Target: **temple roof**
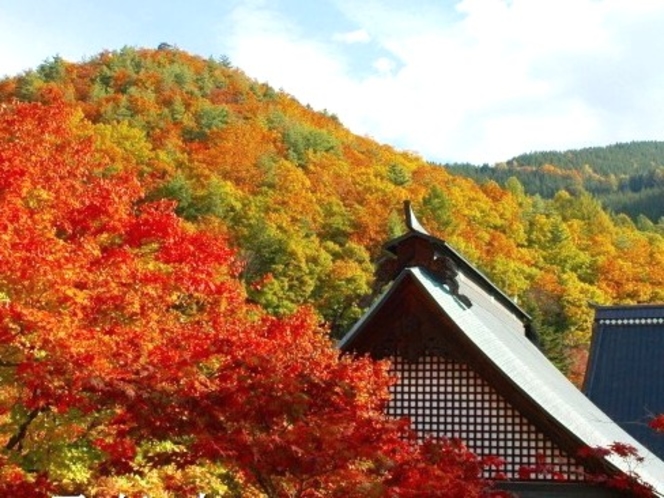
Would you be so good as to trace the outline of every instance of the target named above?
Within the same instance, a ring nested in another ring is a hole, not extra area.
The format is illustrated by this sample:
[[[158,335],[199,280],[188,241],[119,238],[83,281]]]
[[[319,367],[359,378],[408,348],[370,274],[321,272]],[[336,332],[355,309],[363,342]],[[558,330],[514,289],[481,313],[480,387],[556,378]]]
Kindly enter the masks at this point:
[[[393,257],[383,264],[383,276],[388,275],[391,282],[383,293],[339,343],[340,349],[384,357],[396,347],[399,354],[422,354],[423,348],[450,348],[453,354],[459,351],[488,378],[500,386],[519,407],[537,418],[571,451],[586,447],[607,447],[617,442],[633,446],[644,459],[636,470],[643,480],[659,493],[664,495],[664,463],[616,423],[573,385],[539,350],[528,337],[529,317],[478,270],[442,240],[432,236],[423,229],[407,204],[406,217],[409,230],[406,234],[387,243],[384,247]],[[628,473],[633,470],[630,462],[610,455],[605,459],[610,467]],[[400,315],[424,312],[426,317]],[[408,343],[419,341],[424,344],[410,348]]]
[[[542,417],[550,420],[571,437],[576,439],[578,447],[608,447],[617,441],[633,446],[645,460],[636,469],[642,480],[664,495],[664,463],[616,423],[573,385],[524,335],[515,332],[514,325],[497,318],[490,309],[479,306],[469,307],[458,299],[445,284],[441,284],[426,270],[415,267],[404,269],[386,292],[375,303],[340,342],[340,349],[351,352],[362,340],[363,331],[372,319],[406,281],[414,282],[441,314],[450,319],[490,365],[496,373],[511,383]],[[610,455],[607,460],[614,468],[626,472],[633,470],[628,462]]]
[[[624,429],[662,459],[664,456],[664,436],[653,431],[647,424],[654,416],[664,412],[664,305],[633,305],[625,306],[596,307],[590,354],[583,389],[587,396]]]

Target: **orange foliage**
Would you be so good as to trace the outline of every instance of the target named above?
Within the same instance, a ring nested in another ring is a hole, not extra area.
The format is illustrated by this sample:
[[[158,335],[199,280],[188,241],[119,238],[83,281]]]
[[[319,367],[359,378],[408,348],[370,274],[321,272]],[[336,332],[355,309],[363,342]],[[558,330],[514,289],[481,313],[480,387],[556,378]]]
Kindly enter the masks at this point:
[[[221,465],[237,485],[272,496],[419,496],[424,489],[429,496],[470,497],[484,493],[480,461],[457,442],[418,443],[404,422],[383,416],[390,380],[384,364],[365,359],[342,358],[308,309],[282,319],[271,317],[247,302],[236,276],[240,268],[226,241],[215,232],[198,230],[177,218],[169,201],[147,202],[132,163],[110,171],[103,150],[95,149],[94,128],[61,103],[49,105],[17,104],[0,110],[0,297],[0,367],[5,373],[0,400],[3,494],[40,497],[52,493],[78,494],[93,486],[100,493],[128,492],[185,494],[192,491],[192,483],[172,472],[151,483],[151,489],[138,489],[127,480],[160,469]],[[85,447],[84,478],[67,466],[66,454]]]
[[[541,291],[540,280],[574,274],[547,291],[547,300],[555,301],[564,314],[573,311],[562,303],[582,287],[610,303],[664,300],[663,236],[655,233],[644,236],[633,227],[619,225],[590,197],[561,193],[551,202],[506,191],[493,182],[483,185],[451,175],[445,168],[429,164],[420,158],[350,133],[334,117],[303,106],[289,95],[252,80],[227,64],[195,57],[177,49],[150,50],[126,48],[116,52],[105,52],[81,64],[62,63],[63,75],[48,82],[36,72],[0,81],[0,98],[5,103],[16,97],[45,102],[68,101],[94,123],[115,126],[120,122],[143,133],[153,150],[145,155],[137,141],[135,152],[117,143],[128,134],[111,133],[104,146],[112,162],[136,161],[144,187],[154,193],[177,178],[190,190],[166,196],[179,203],[179,212],[195,213],[190,219],[216,215],[241,253],[255,259],[262,255],[260,279],[272,273],[275,279],[272,288],[289,288],[293,292],[271,294],[264,289],[262,302],[281,302],[285,310],[301,304],[312,304],[323,318],[334,316],[321,294],[330,279],[329,268],[348,257],[344,244],[359,245],[374,258],[380,256],[381,244],[399,227],[393,222],[403,200],[411,199],[426,228],[452,243],[459,251],[511,291],[518,292],[527,307],[539,306],[527,298]],[[295,158],[286,140],[289,127],[316,133],[333,144],[333,152],[319,152],[304,144]],[[304,241],[320,258],[305,259],[310,280],[304,285],[299,275],[284,264],[293,248],[282,241]],[[582,325],[576,316],[542,315],[543,322],[564,335],[576,334]],[[266,219],[278,233],[278,241],[261,239],[253,233]],[[204,129],[199,113],[210,108],[228,116]],[[542,170],[556,176],[579,177],[580,173],[547,165]],[[398,181],[390,177],[390,167],[403,175]],[[363,269],[360,280],[370,280],[369,269]],[[437,187],[438,203],[432,201],[432,187]],[[345,321],[335,333],[339,333],[351,323]],[[345,302],[356,294],[340,296]],[[578,336],[588,337],[589,329]],[[335,213],[328,221],[325,213]],[[345,292],[342,285],[335,292]]]

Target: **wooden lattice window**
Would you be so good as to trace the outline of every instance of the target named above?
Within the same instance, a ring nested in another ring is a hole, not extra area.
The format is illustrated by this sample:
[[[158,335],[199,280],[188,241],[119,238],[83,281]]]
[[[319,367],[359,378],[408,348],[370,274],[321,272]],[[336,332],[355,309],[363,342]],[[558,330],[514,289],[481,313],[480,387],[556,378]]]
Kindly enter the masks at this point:
[[[387,409],[388,415],[396,417],[405,416],[410,418],[416,431],[422,436],[461,438],[474,453],[483,456],[496,456],[502,458],[507,464],[501,471],[510,479],[521,479],[520,469],[544,463],[549,467],[549,471],[529,476],[533,480],[552,480],[555,472],[570,481],[582,481],[584,476],[583,468],[571,457],[567,455],[506,401],[502,396],[481,377],[465,364],[434,355],[426,355],[412,363],[399,357],[392,357],[392,372],[399,376],[399,380],[391,389],[391,399]]]

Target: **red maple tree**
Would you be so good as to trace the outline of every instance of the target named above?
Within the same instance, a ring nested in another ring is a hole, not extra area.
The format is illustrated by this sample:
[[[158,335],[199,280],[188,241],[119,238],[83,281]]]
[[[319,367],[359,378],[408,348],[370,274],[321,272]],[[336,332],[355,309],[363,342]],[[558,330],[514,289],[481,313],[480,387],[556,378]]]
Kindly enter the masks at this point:
[[[146,202],[136,164],[115,164],[95,139],[95,128],[61,101],[47,105],[14,103],[0,110],[0,386],[0,495],[35,496],[55,493],[109,495],[118,493],[209,492],[221,489],[242,496],[480,496],[485,490],[480,461],[456,442],[417,443],[406,421],[387,419],[383,414],[390,381],[384,364],[365,359],[342,358],[307,308],[285,319],[274,318],[248,302],[236,277],[241,267],[213,222],[199,229],[177,218],[171,202]]]

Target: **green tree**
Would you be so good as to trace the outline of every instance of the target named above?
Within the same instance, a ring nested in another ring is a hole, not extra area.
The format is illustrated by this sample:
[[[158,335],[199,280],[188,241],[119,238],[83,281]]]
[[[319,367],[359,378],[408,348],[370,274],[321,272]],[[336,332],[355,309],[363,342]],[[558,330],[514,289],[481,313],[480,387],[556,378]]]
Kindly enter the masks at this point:
[[[432,185],[428,189],[426,196],[422,199],[423,214],[428,219],[432,219],[438,228],[444,232],[452,228],[454,223],[454,218],[452,212],[452,205],[443,189],[436,185]]]
[[[408,170],[401,165],[396,163],[391,163],[388,167],[388,178],[391,183],[397,186],[404,186],[409,184],[412,179],[411,175]]]

